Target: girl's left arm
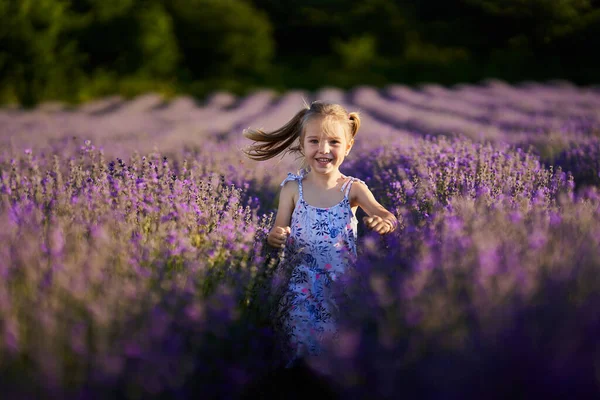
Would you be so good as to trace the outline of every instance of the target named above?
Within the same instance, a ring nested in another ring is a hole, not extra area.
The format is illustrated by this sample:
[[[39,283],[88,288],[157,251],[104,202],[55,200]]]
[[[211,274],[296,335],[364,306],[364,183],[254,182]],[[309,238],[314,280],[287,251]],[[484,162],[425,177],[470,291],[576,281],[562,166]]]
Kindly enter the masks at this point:
[[[372,193],[365,184],[358,182],[354,182],[351,188],[351,195],[352,203],[359,206],[367,213],[368,217],[363,218],[364,223],[371,229],[382,235],[392,232],[397,228],[398,224],[397,218],[380,204],[374,197]]]

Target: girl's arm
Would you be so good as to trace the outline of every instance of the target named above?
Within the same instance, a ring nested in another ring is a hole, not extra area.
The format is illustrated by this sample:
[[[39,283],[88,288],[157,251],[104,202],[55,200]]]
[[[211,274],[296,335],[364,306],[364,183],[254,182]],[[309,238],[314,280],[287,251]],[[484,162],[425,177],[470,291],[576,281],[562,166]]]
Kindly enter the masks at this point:
[[[360,182],[353,182],[351,189],[351,198],[354,204],[359,206],[367,213],[368,217],[362,218],[367,227],[383,235],[394,231],[398,224],[397,218],[380,204],[374,197],[372,193],[367,186]]]
[[[295,182],[287,182],[282,188],[280,192],[279,203],[274,225],[267,237],[267,243],[274,247],[284,247],[291,230],[290,227],[291,217],[295,205],[294,196],[297,189]]]

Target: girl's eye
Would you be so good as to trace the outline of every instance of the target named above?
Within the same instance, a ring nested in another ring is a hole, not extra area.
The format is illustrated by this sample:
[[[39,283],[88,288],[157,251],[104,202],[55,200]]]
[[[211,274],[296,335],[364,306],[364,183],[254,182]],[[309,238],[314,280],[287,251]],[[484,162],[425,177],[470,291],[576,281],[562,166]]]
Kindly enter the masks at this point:
[[[318,143],[318,140],[314,139],[313,139],[309,141],[309,143],[313,143],[314,144]]]

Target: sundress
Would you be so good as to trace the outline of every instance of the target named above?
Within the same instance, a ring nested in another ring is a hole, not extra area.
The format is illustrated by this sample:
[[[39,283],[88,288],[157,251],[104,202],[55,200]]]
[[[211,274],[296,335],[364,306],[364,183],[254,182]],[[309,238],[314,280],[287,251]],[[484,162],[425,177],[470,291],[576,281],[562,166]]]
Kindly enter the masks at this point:
[[[327,350],[325,345],[328,340],[336,340],[338,332],[336,327],[338,308],[332,296],[332,284],[356,260],[357,219],[352,211],[349,196],[351,184],[359,179],[343,176],[346,180],[341,189],[345,197],[336,205],[326,208],[315,207],[307,204],[303,197],[302,179],[307,175],[303,169],[299,175],[291,174],[281,183],[282,187],[287,181],[298,181],[299,197],[291,217],[291,229],[279,267],[287,270],[289,279],[284,291],[277,304],[275,315],[275,324],[281,340],[284,363],[289,367],[296,361],[307,356],[321,355]]]

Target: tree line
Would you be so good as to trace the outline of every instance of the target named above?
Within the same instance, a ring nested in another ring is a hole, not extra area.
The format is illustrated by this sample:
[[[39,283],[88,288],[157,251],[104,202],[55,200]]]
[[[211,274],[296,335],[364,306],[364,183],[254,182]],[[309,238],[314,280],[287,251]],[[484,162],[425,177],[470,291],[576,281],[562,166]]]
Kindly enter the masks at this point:
[[[75,102],[114,93],[127,96],[150,90],[166,94],[185,93],[201,96],[217,89],[243,93],[258,87],[269,87],[279,91],[294,88],[314,89],[325,86],[349,87],[360,84],[383,85],[392,82],[411,84],[430,82],[445,84],[472,82],[491,77],[510,81],[564,79],[580,84],[596,83],[600,64],[596,49],[600,48],[600,0],[396,0],[314,0],[292,1],[270,0],[0,0],[0,103],[17,102],[28,106],[49,98]]]

